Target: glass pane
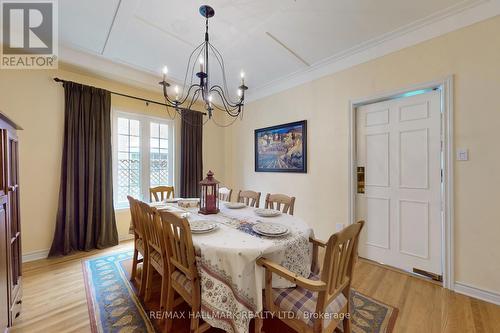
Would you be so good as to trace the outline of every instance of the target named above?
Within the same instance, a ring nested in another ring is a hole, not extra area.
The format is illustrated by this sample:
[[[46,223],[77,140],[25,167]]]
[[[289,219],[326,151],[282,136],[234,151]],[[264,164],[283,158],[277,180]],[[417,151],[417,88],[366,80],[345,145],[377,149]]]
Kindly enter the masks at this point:
[[[129,132],[129,120],[125,118],[118,118],[118,134],[128,134]]]
[[[153,123],[153,121],[150,125],[150,136],[158,138],[159,136],[159,124],[157,123]]]
[[[168,125],[162,124],[160,126],[160,137],[164,139],[167,139],[168,137]]]
[[[164,149],[168,148],[168,140],[162,139],[158,140],[160,141],[160,148],[164,148]]]
[[[129,147],[129,136],[123,135],[119,135],[118,138],[118,150],[121,151],[125,152],[128,151]]]
[[[130,147],[133,148],[139,148],[140,143],[139,141],[139,137],[131,136],[130,139]]]
[[[138,156],[136,157],[131,156],[131,158],[129,162],[129,168],[135,170],[139,170],[140,168],[140,161]],[[132,154],[130,155],[134,155],[136,154]]]
[[[130,155],[126,152],[119,152],[118,155],[118,162],[120,165],[120,161],[124,160],[128,160],[129,156]]]
[[[157,139],[151,138],[150,141],[151,152],[153,149],[154,148],[159,148],[159,140]]]
[[[140,134],[140,122],[137,120],[130,120],[130,135],[139,136]]]
[[[126,196],[131,195],[137,198],[141,199],[141,160],[140,147],[141,143],[140,136],[140,121],[123,118],[118,118],[118,134],[117,175],[117,189],[115,192],[115,202],[118,207],[128,206],[128,202]]]

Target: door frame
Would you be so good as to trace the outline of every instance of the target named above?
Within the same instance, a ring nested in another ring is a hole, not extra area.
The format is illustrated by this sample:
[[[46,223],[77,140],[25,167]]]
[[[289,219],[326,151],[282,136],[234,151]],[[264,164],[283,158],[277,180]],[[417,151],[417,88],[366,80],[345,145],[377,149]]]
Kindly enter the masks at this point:
[[[402,89],[398,89],[372,96],[349,100],[349,167],[349,209],[348,216],[350,224],[354,223],[355,216],[357,187],[356,172],[357,161],[356,156],[356,147],[357,109],[361,106],[398,98],[402,97],[406,93],[419,90],[438,89],[441,91],[441,137],[443,153],[442,155],[443,173],[443,184],[441,198],[443,217],[441,225],[442,231],[441,243],[443,282],[443,287],[449,289],[454,290],[454,210],[454,194],[453,190],[454,184],[454,171],[453,112],[453,74],[434,81],[411,85]]]

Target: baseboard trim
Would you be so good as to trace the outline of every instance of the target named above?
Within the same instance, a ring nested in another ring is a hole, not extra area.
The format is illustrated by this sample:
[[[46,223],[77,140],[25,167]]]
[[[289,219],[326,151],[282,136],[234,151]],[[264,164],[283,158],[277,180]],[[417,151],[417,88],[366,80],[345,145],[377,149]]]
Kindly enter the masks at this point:
[[[42,259],[46,259],[48,256],[50,249],[42,249],[44,250],[39,250],[26,253],[22,255],[22,262],[24,263]]]
[[[39,250],[26,253],[22,255],[22,262],[25,263],[37,260],[44,259],[48,258],[48,256],[50,249],[42,249],[44,250]],[[119,242],[126,241],[130,240],[134,238],[134,236],[130,234],[126,234],[124,235],[120,235],[119,238]]]
[[[120,242],[129,240],[134,239],[134,235],[130,234],[125,234],[127,235],[123,235],[119,236],[119,240]]]
[[[468,296],[482,300],[493,304],[500,305],[500,293],[475,287],[465,283],[461,282],[455,282],[455,292]]]

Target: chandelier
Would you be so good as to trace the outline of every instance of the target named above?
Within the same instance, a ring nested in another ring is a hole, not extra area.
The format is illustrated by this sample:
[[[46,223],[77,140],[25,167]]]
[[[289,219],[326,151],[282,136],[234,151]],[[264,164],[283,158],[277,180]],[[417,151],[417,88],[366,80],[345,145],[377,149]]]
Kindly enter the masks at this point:
[[[163,79],[159,83],[162,87],[167,109],[170,107],[176,110],[182,117],[182,111],[186,110],[193,111],[195,106],[198,101],[202,104],[208,115],[207,121],[213,117],[214,110],[218,110],[224,112],[234,119],[229,125],[233,123],[242,113],[244,108],[245,91],[249,88],[245,85],[245,75],[243,71],[241,73],[241,83],[236,92],[237,96],[237,100],[232,100],[227,88],[224,60],[220,52],[210,43],[208,30],[209,26],[209,19],[215,15],[215,10],[211,7],[207,5],[202,5],[199,10],[200,14],[205,18],[205,32],[204,41],[193,50],[189,57],[186,72],[182,86],[176,85],[173,86],[173,95],[169,95],[168,89],[171,85],[166,80],[168,72],[167,66],[163,67]],[[221,84],[213,84],[211,81],[211,75],[212,71],[210,57],[214,58],[215,69],[221,71]]]

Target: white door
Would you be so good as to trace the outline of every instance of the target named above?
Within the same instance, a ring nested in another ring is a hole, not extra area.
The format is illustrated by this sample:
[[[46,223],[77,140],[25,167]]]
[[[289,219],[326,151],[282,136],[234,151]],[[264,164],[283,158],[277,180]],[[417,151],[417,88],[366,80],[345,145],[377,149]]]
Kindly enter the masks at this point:
[[[441,254],[441,130],[440,91],[431,91],[426,93],[391,100],[363,106],[357,109],[357,166],[365,168],[365,192],[356,194],[356,218],[365,220],[366,224],[361,236],[359,251],[360,256],[411,272],[415,268],[439,275],[442,275]]]

